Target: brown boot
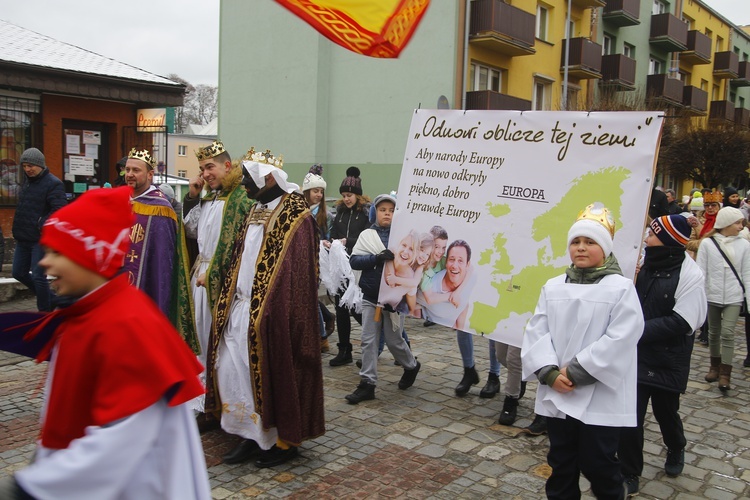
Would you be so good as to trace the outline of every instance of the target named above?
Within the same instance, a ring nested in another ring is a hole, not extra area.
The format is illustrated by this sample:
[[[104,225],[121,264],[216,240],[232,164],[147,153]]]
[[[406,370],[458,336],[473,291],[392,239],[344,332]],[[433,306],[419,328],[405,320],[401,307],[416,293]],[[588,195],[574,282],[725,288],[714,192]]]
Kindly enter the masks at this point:
[[[326,338],[321,341],[321,353],[324,353],[329,352],[330,349],[328,339]]]
[[[719,378],[719,367],[721,363],[721,358],[712,356],[710,359],[710,368],[708,373],[705,377],[706,382],[716,382]]]
[[[732,365],[724,364],[720,364],[719,369],[719,388],[722,392],[731,389],[730,385],[730,381],[732,369]]]

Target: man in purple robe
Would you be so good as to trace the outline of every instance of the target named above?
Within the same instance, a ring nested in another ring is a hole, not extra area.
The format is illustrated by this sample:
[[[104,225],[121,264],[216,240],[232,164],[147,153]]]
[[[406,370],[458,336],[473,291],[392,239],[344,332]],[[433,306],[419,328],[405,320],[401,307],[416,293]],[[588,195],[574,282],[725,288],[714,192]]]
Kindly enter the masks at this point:
[[[152,185],[155,162],[147,150],[138,151],[134,148],[130,151],[125,167],[125,181],[133,189],[132,204],[136,219],[131,229],[130,238],[131,244],[125,260],[124,272],[128,273],[131,284],[139,288],[152,298],[165,315],[169,314],[172,277],[177,229],[177,217],[168,199],[159,189]]]

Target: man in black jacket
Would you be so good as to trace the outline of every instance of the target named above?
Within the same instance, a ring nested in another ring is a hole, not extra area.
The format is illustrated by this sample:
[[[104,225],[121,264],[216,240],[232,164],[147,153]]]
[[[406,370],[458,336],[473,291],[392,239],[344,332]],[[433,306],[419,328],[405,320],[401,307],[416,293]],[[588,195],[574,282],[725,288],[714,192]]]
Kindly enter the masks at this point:
[[[63,183],[50,172],[46,166],[44,154],[38,148],[29,148],[22,153],[20,163],[24,171],[24,178],[18,198],[18,203],[13,222],[12,229],[15,245],[12,273],[13,277],[35,293],[37,300],[38,311],[52,311],[51,294],[45,271],[37,264],[43,256],[43,251],[39,243],[41,228],[51,213],[67,204]]]

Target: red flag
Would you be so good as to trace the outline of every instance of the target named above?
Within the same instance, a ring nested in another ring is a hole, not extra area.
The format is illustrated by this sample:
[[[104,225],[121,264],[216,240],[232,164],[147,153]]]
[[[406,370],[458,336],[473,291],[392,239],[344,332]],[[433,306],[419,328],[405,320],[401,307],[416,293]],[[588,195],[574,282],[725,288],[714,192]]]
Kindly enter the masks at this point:
[[[302,19],[331,41],[351,51],[376,58],[394,58],[398,56],[412,36],[429,5],[429,0],[275,0],[280,4]]]

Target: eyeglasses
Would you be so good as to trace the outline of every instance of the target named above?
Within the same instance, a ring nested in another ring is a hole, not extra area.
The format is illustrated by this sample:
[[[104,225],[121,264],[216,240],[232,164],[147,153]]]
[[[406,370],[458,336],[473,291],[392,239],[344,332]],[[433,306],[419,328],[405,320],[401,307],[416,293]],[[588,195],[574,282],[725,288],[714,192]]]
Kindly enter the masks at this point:
[[[704,208],[714,207],[718,207],[720,205],[717,203],[706,203],[705,205],[704,203]]]

